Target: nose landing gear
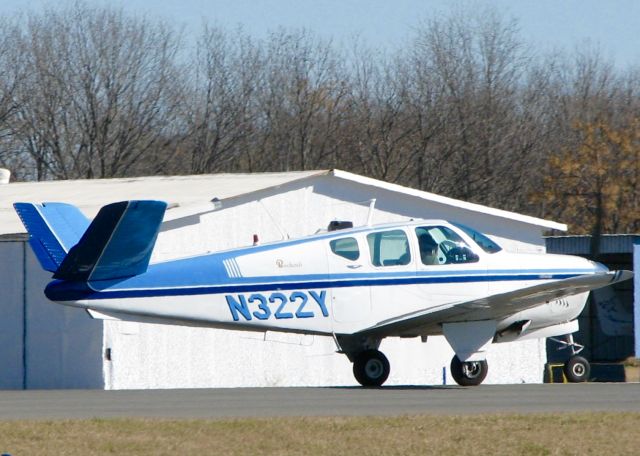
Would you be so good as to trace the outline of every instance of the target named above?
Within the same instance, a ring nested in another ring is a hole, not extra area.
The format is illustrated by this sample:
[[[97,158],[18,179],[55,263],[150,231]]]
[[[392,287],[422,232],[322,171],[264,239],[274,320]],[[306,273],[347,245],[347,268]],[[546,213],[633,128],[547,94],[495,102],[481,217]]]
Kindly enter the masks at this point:
[[[572,334],[570,334],[565,336],[566,340],[550,338],[563,346],[559,348],[561,349],[569,348],[571,351],[571,357],[564,363],[563,370],[565,376],[568,381],[572,383],[577,383],[589,381],[590,376],[590,364],[587,359],[578,355],[585,347],[575,342]]]

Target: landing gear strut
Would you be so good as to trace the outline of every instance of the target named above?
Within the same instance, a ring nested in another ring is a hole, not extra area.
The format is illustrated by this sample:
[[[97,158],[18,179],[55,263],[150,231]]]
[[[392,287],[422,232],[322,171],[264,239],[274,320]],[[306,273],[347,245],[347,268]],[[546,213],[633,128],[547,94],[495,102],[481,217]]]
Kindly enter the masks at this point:
[[[334,335],[334,340],[338,348],[338,352],[346,355],[353,364],[353,374],[358,383],[366,387],[377,387],[382,385],[388,378],[390,371],[390,364],[386,356],[378,350],[381,339],[365,337],[365,338],[341,335]]]
[[[355,357],[353,364],[353,372],[356,379],[362,386],[381,386],[388,378],[390,371],[390,365],[388,360],[382,352],[374,349],[369,349],[361,352]]]
[[[571,352],[571,356],[565,363],[563,367],[564,374],[567,380],[572,383],[587,382],[590,377],[590,365],[587,359],[578,355],[585,347],[575,342],[572,334],[565,336],[566,340],[551,338],[554,341],[563,345],[560,349],[570,348]]]
[[[488,370],[488,365],[486,361],[487,360],[463,362],[456,356],[454,356],[451,362],[450,369],[451,375],[458,384],[462,386],[476,386],[481,384],[486,377]]]

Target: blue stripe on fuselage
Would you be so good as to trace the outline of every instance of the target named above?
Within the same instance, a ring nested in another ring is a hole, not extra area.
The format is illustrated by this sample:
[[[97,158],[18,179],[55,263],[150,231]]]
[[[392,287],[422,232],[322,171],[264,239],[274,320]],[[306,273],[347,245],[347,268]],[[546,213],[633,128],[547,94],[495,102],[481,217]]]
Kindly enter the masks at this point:
[[[532,270],[527,272],[508,270],[485,273],[481,271],[465,271],[469,274],[462,273],[424,272],[401,274],[384,273],[366,274],[316,275],[235,279],[226,283],[201,285],[192,284],[180,286],[148,287],[122,287],[114,288],[99,286],[105,284],[73,282],[55,281],[50,283],[45,290],[47,297],[54,301],[66,301],[127,298],[135,298],[232,293],[259,292],[282,290],[311,289],[401,285],[515,281],[560,280],[591,273],[593,270]]]
[[[44,291],[49,299],[56,301],[73,301],[85,299],[106,299],[196,295],[222,293],[235,293],[286,290],[420,284],[542,280],[562,279],[597,272],[589,268],[581,269],[475,270],[452,270],[424,271],[409,270],[392,272],[376,271],[365,273],[352,272],[340,274],[311,274],[253,277],[240,277],[241,271],[230,274],[223,261],[228,260],[237,267],[236,259],[248,254],[345,235],[339,232],[313,236],[305,239],[280,242],[269,245],[244,248],[153,264],[145,273],[130,278],[85,282],[52,281]]]

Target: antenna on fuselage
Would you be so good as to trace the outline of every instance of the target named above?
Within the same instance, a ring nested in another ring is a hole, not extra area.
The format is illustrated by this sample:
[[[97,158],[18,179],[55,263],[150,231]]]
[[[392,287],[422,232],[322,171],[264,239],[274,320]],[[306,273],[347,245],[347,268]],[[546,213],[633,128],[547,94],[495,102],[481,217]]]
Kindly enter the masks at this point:
[[[376,199],[374,198],[369,201],[369,210],[367,218],[367,226],[371,226],[372,224],[373,214],[375,207]]]
[[[282,229],[282,228],[278,223],[264,204],[262,200],[258,200],[258,201],[272,221],[276,228],[279,232],[283,240],[286,239],[290,239],[290,237],[288,233]]]

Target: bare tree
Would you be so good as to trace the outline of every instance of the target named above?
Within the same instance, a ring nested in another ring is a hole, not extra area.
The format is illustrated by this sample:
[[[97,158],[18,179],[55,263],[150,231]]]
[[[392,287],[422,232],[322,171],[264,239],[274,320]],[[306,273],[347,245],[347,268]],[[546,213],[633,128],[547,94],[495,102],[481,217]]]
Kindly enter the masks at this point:
[[[488,9],[474,14],[455,12],[449,17],[434,19],[426,23],[418,30],[411,56],[413,68],[412,110],[420,120],[419,134],[414,141],[418,158],[416,186],[455,197],[511,209],[520,209],[528,204],[527,196],[513,199],[514,195],[527,194],[529,184],[535,180],[530,171],[540,162],[549,123],[545,110],[547,100],[544,90],[550,76],[536,64],[532,54],[519,38],[517,22]]]
[[[16,20],[4,19],[0,18],[0,167],[5,167],[11,169],[14,176],[19,179],[30,176],[29,163],[22,150],[16,143],[16,115],[19,107],[19,103],[16,97],[19,85],[25,76],[25,66],[18,48],[18,44],[21,38],[21,30]]]
[[[90,8],[82,4],[77,4],[69,9],[47,11],[43,14],[29,16],[24,37],[19,45],[27,70],[25,80],[21,83],[19,112],[23,147],[32,157],[38,171],[37,178],[86,178],[122,176],[142,171],[136,168],[143,160],[150,162],[150,156],[163,160],[155,152],[165,149],[171,139],[177,101],[170,89],[177,79],[174,60],[179,44],[178,37],[167,25],[125,16],[121,10],[106,8]]]
[[[260,133],[251,161],[256,164],[255,170],[275,169],[284,170],[317,168],[327,162],[327,158],[335,155],[337,145],[335,141],[342,117],[347,91],[339,59],[329,43],[323,42],[304,30],[289,32],[282,29],[270,35],[266,45],[264,63],[262,67],[262,82],[258,96],[258,114],[256,127]]]
[[[72,6],[0,21],[0,166],[10,166],[21,179],[90,178],[164,173],[255,172],[340,167],[381,179],[455,197],[570,222],[585,220],[582,210],[598,214],[597,206],[582,208],[579,197],[571,212],[563,209],[561,196],[544,192],[571,184],[579,177],[562,168],[563,162],[592,173],[584,148],[596,150],[614,165],[594,171],[606,192],[611,223],[601,225],[606,229],[636,230],[637,160],[637,120],[640,116],[640,68],[621,71],[595,47],[580,47],[573,52],[537,57],[520,39],[517,22],[489,9],[471,13],[457,10],[420,25],[408,45],[388,56],[356,45],[352,57],[305,30],[276,30],[263,40],[252,39],[241,30],[230,31],[219,26],[205,26],[195,49],[183,49],[179,34],[166,23],[130,16],[115,8],[94,8],[78,2]],[[629,214],[611,209],[617,203],[630,207]]]
[[[353,57],[354,61],[351,80],[350,113],[347,131],[350,137],[349,148],[352,152],[352,159],[357,159],[357,171],[376,178],[393,182],[407,182],[413,162],[411,142],[416,128],[416,122],[408,108],[409,99],[409,77],[405,62],[399,58],[389,60],[380,54],[375,54],[368,49],[356,48]]]
[[[249,139],[252,134],[255,115],[255,93],[259,84],[260,70],[263,61],[262,50],[247,36],[239,29],[232,36],[220,27],[205,26],[197,47],[196,64],[188,101],[185,105],[187,112],[187,142],[190,154],[190,172],[196,173],[211,172],[230,169],[246,149]]]

